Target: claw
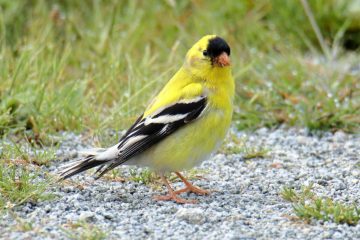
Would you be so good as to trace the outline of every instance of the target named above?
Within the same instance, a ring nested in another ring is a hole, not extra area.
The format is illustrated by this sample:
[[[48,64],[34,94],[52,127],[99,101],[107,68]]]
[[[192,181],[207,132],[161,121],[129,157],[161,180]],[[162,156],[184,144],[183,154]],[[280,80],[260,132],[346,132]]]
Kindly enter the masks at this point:
[[[180,194],[185,192],[189,192],[194,193],[200,195],[207,195],[211,192],[200,188],[193,185],[182,176],[179,172],[175,172],[178,177],[183,181],[186,187],[182,189],[174,191],[171,187],[170,185],[163,174],[160,175],[169,192],[167,195],[159,196],[154,196],[153,199],[157,201],[173,201],[177,203],[184,204],[194,204],[198,202],[196,200],[192,200],[184,199],[178,196]]]
[[[168,189],[168,193],[169,192],[167,195],[159,196],[154,196],[153,199],[157,201],[175,201],[176,203],[185,204],[195,204],[196,202],[196,200],[190,200],[184,199],[178,196],[178,194],[173,190],[168,182],[164,176],[165,175],[161,175],[161,178]]]
[[[210,194],[210,191],[202,189],[198,187],[192,185],[190,186],[186,186],[185,188],[174,191],[175,194],[180,194],[185,192],[194,193],[200,195],[206,195]]]
[[[173,193],[178,194],[186,192],[191,192],[200,195],[206,195],[210,194],[210,191],[205,190],[200,188],[193,185],[182,176],[179,172],[175,172],[178,177],[183,181],[186,186],[185,188],[178,190]]]

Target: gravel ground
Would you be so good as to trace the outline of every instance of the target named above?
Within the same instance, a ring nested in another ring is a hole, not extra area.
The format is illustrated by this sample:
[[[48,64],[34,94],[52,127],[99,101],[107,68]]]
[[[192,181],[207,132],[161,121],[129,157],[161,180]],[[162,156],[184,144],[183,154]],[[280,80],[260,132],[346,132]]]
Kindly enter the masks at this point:
[[[209,174],[204,174],[205,179],[198,179],[193,182],[202,188],[216,190],[209,196],[196,196],[192,194],[183,197],[199,200],[197,205],[181,205],[171,202],[154,202],[151,197],[159,192],[146,185],[134,182],[93,181],[89,175],[82,175],[74,178],[74,182],[81,183],[81,187],[65,183],[50,190],[59,197],[51,201],[23,205],[15,208],[14,212],[20,218],[33,223],[33,230],[25,232],[16,231],[12,215],[5,215],[0,218],[0,235],[4,239],[67,239],[64,229],[67,223],[85,220],[106,232],[108,239],[254,239],[360,239],[360,224],[356,226],[340,225],[329,223],[313,222],[309,224],[294,219],[291,203],[285,201],[278,195],[283,186],[293,186],[297,188],[305,184],[314,183],[314,191],[321,196],[327,196],[343,202],[359,204],[360,194],[360,166],[360,135],[348,135],[342,132],[324,133],[320,136],[310,134],[306,129],[291,129],[281,128],[274,131],[260,129],[253,133],[237,132],[239,136],[247,135],[247,146],[256,147],[261,146],[269,150],[267,157],[244,160],[243,154],[223,155],[219,153],[203,163],[199,168],[209,170]],[[81,137],[66,133],[66,138],[57,154],[64,156],[65,151],[69,159],[76,155],[76,150],[87,147],[81,143]],[[49,171],[53,171],[66,160],[56,161]],[[122,166],[125,176],[129,171],[129,167]],[[173,187],[182,187],[178,181]]]

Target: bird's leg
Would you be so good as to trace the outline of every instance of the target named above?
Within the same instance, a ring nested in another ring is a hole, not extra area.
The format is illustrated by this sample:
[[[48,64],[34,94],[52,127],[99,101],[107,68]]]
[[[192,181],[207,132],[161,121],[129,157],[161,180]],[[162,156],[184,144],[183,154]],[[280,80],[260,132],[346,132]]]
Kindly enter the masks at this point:
[[[161,201],[170,201],[172,200],[178,203],[184,204],[187,203],[196,203],[196,201],[194,200],[190,200],[184,199],[178,196],[178,195],[172,188],[167,180],[163,174],[160,174],[162,180],[166,186],[168,190],[168,194],[166,195],[160,196],[156,196],[155,195],[154,200]]]
[[[178,190],[173,193],[178,194],[185,192],[191,192],[196,194],[203,195],[210,194],[210,191],[205,190],[200,188],[193,185],[188,181],[186,180],[184,176],[182,176],[179,172],[175,172],[175,173],[184,183],[186,187],[182,189]]]

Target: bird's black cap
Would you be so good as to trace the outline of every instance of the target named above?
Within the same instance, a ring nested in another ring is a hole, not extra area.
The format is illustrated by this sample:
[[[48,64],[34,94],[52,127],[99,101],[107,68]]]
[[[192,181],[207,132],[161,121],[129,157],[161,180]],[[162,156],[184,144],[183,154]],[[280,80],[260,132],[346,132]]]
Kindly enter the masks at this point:
[[[224,52],[228,54],[230,57],[230,48],[226,41],[220,37],[217,37],[210,39],[206,50],[208,56],[209,56],[212,58],[219,56],[220,54]]]

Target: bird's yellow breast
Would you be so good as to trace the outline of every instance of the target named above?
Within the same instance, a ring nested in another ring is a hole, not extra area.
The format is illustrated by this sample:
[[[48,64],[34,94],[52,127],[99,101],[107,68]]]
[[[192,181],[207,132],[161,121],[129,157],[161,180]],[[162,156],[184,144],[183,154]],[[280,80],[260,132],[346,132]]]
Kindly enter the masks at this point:
[[[233,107],[234,84],[230,72],[227,74],[212,73],[209,77],[218,79],[210,79],[214,82],[207,80],[187,81],[186,79],[190,77],[186,71],[182,72],[180,70],[170,82],[164,88],[158,96],[162,101],[155,100],[145,113],[145,117],[150,115],[163,106],[173,103],[181,99],[190,99],[205,93],[207,100],[207,105],[204,111],[199,118],[189,123],[167,137],[156,145],[150,148],[136,158],[136,164],[138,164],[150,167],[157,171],[163,172],[178,171],[191,168],[207,158],[220,145],[226,134],[231,122]],[[174,95],[165,95],[174,90]]]
[[[157,171],[163,172],[178,171],[190,168],[198,164],[209,156],[221,143],[225,136],[230,125],[233,111],[234,83],[231,72],[230,66],[226,67],[213,67],[210,62],[202,61],[199,57],[198,51],[199,46],[195,46],[187,53],[187,58],[183,66],[165,86],[144,112],[143,118],[150,117],[165,108],[180,101],[193,99],[200,96],[206,96],[206,107],[198,118],[188,123],[156,144],[134,158],[130,162],[150,167]],[[203,45],[206,45],[208,40],[204,41]]]

